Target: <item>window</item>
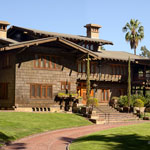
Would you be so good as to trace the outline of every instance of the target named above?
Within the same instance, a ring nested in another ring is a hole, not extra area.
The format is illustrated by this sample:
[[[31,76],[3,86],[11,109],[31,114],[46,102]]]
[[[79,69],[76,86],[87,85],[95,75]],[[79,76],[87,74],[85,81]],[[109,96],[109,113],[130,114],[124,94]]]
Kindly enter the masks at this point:
[[[70,82],[65,81],[67,82],[64,81],[62,82],[61,83],[61,90],[70,90]]]
[[[138,76],[139,78],[143,78],[144,75],[143,70],[139,70],[138,72]]]
[[[8,99],[8,83],[0,83],[0,99]]]
[[[102,89],[101,93],[102,91],[101,96],[102,101],[109,101],[109,89]]]
[[[85,61],[83,62],[78,62],[78,73],[86,73],[87,65]],[[91,73],[99,73],[99,69],[97,63],[95,62],[91,62],[90,65],[90,69]]]
[[[91,62],[91,73],[98,73],[98,69],[99,71],[98,66],[96,62]]]
[[[1,68],[6,68],[10,67],[10,55],[6,54],[7,55],[3,55],[2,58]]]
[[[52,98],[52,85],[48,85],[38,84],[31,84],[30,87],[31,93],[30,94],[31,98],[42,99],[48,99]]]
[[[81,73],[86,73],[86,62],[78,62],[78,72]]]
[[[92,43],[90,46],[91,51],[92,50],[94,50],[94,47]]]
[[[44,55],[35,55],[34,67],[36,68],[45,69],[55,70],[60,69],[60,64],[59,66],[60,62],[60,58],[59,57]]]
[[[112,75],[127,75],[127,67],[124,65],[113,64],[112,67]]]

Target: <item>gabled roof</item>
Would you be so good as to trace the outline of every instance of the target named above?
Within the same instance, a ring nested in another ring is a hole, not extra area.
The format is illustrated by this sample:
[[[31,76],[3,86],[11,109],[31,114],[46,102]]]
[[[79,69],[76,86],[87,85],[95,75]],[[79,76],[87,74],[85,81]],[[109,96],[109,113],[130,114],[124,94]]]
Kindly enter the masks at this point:
[[[90,38],[85,36],[74,35],[68,34],[64,34],[60,33],[52,32],[43,31],[34,29],[26,28],[15,26],[11,26],[9,30],[8,31],[8,35],[10,31],[14,29],[17,30],[19,30],[29,32],[35,34],[39,34],[48,36],[53,37],[60,37],[62,38],[75,40],[86,41],[92,42],[99,43],[102,45],[107,44],[113,45],[114,44],[110,41],[99,39]]]
[[[7,46],[0,48],[0,51],[6,51],[20,48],[29,47],[34,45],[38,45],[50,42],[57,41],[69,46],[84,53],[89,53],[89,55],[93,57],[98,58],[98,55],[91,51],[81,46],[79,46],[79,45],[65,39],[57,37],[47,37],[49,38],[45,38],[29,41],[21,42],[13,44],[11,44],[8,46]]]
[[[101,58],[106,59],[115,60],[128,61],[129,58],[129,56],[131,61],[140,60],[148,60],[148,58],[146,57],[144,57],[132,54],[127,52],[119,51],[112,51],[102,50],[98,52],[95,52],[95,55],[96,53],[99,57],[99,58],[103,59]]]
[[[15,43],[13,44],[18,43],[19,43],[19,42],[9,38],[0,38],[0,42],[8,44]]]

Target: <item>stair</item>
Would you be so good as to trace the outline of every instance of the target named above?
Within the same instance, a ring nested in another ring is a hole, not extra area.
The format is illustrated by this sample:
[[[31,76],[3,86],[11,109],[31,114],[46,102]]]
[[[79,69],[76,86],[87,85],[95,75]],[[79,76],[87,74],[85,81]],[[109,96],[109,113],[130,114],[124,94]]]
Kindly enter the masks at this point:
[[[110,123],[121,122],[125,122],[136,121],[140,119],[135,115],[131,113],[124,113],[120,112],[113,108],[107,105],[101,105],[103,106],[99,106],[95,108],[94,107],[93,113],[88,116],[90,121],[94,122],[93,123],[99,124]]]

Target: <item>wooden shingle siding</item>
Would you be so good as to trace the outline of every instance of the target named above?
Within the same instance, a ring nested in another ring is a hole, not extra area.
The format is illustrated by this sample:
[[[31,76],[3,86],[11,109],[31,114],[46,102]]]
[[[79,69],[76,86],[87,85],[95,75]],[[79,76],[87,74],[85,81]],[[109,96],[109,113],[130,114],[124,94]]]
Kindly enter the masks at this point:
[[[35,48],[33,47],[21,54],[16,57],[16,81],[15,92],[16,92],[15,96],[16,104],[21,107],[34,107],[39,106],[44,107],[53,105],[55,102],[54,100],[57,94],[62,91],[61,86],[61,82],[64,81],[72,84],[70,89],[74,94],[76,91],[76,81],[77,77],[76,66],[76,61],[74,56],[71,57],[66,54],[65,56],[61,55],[57,56],[59,55],[54,54],[55,51],[51,51],[51,53],[50,53],[48,48],[43,49],[45,48],[44,47],[40,48],[41,47]],[[51,56],[55,58],[60,58],[57,60],[61,60],[59,62],[55,62],[56,66],[58,65],[60,69],[49,69],[35,68],[35,60],[36,62],[35,55],[41,54],[41,56]],[[33,84],[42,85],[52,85],[52,97],[47,99],[48,98],[36,98],[38,97],[33,98],[34,94],[31,98],[31,85],[35,85]],[[57,53],[59,54],[59,50]],[[32,53],[29,52],[32,51]]]

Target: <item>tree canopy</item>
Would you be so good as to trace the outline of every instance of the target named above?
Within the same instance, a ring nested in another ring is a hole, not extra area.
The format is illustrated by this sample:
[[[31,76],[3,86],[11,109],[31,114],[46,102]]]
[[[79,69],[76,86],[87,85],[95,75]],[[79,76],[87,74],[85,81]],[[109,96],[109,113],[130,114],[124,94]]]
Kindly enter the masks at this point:
[[[150,51],[145,47],[147,46],[142,46],[140,50],[141,50],[141,52],[140,56],[142,56],[150,58]]]
[[[144,27],[139,25],[141,24],[138,20],[132,19],[131,19],[129,23],[127,22],[125,26],[122,28],[124,33],[125,32],[126,32],[125,39],[127,42],[130,42],[130,45],[131,49],[134,49],[134,53],[136,56],[136,50],[138,46],[139,41],[141,41],[144,37]]]

